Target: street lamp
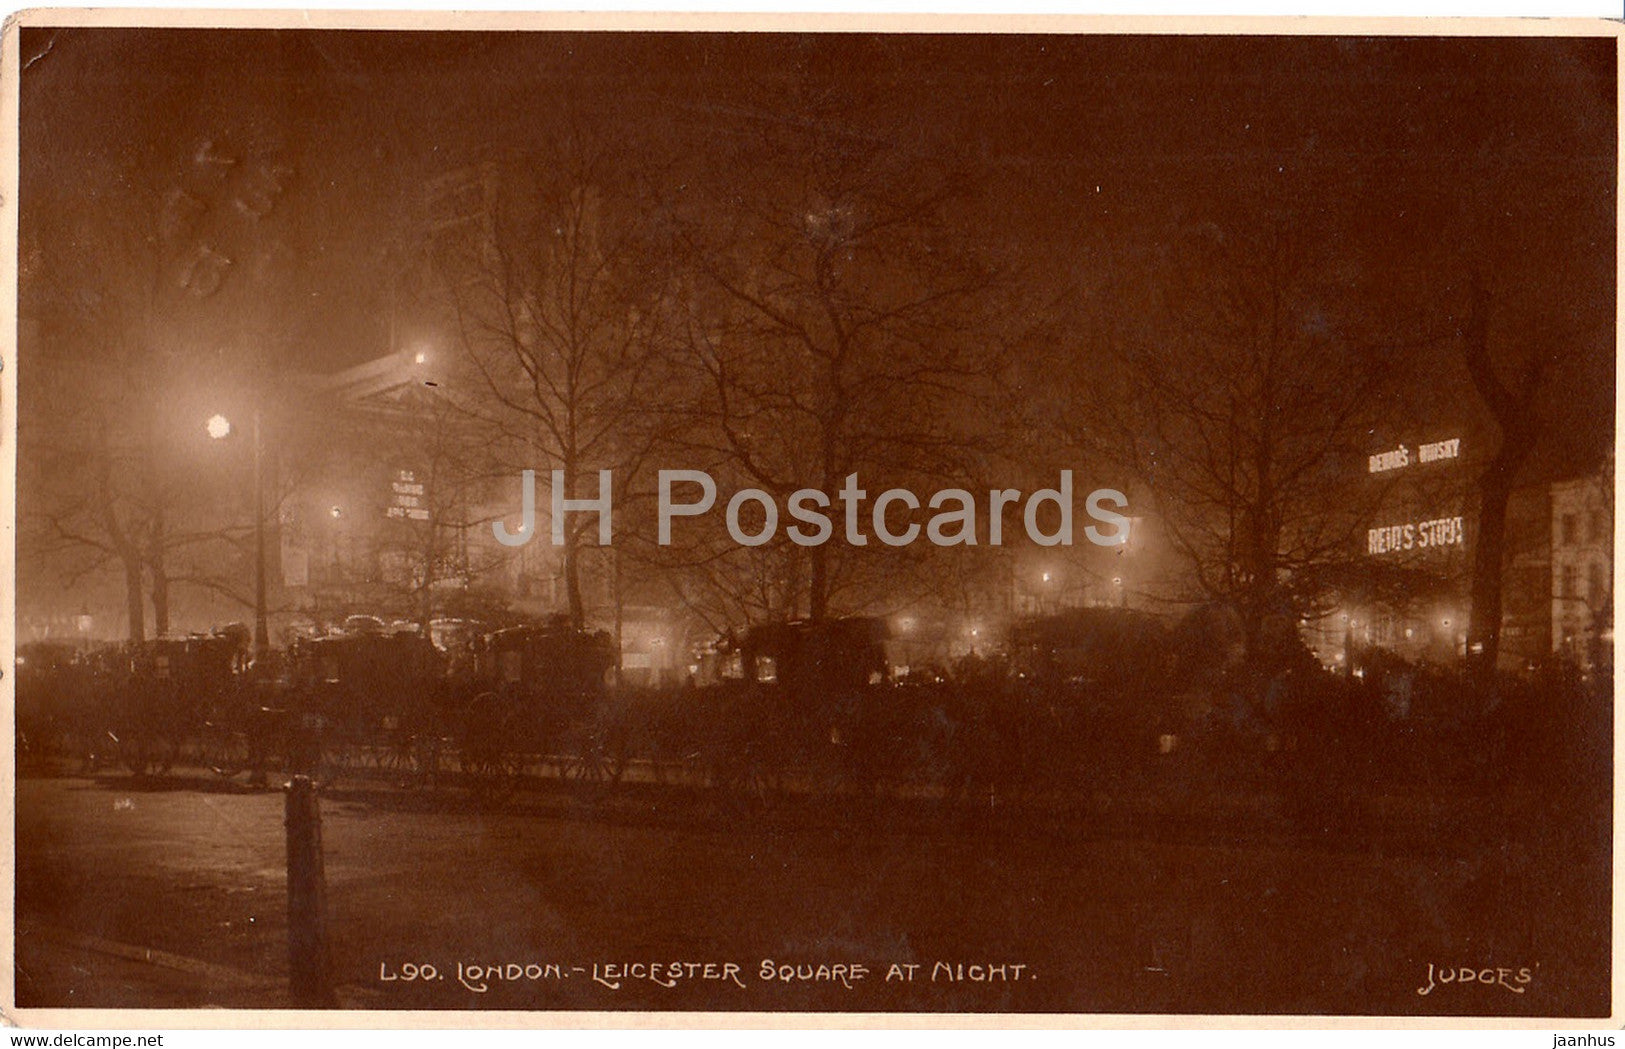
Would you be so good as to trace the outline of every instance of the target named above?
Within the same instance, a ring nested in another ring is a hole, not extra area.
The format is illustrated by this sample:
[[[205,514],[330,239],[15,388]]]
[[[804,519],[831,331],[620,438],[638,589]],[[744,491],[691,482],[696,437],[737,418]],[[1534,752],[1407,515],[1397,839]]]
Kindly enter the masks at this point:
[[[263,670],[269,651],[266,590],[266,561],[262,426],[260,409],[256,408],[252,416],[253,479],[254,503],[255,563],[255,596],[254,603],[255,619],[253,646],[254,664]],[[229,419],[217,413],[206,422],[206,429],[211,439],[224,440],[235,431]]]

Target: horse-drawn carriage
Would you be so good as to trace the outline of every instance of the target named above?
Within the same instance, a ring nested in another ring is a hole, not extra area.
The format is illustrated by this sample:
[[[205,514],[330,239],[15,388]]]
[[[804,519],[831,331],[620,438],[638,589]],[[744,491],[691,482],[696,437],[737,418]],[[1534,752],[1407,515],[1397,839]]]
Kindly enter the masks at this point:
[[[209,748],[210,726],[230,717],[241,701],[242,670],[245,653],[244,637],[235,632],[151,640],[124,648],[115,667],[100,677],[100,690],[106,702],[103,714],[107,736],[114,743],[119,761],[136,775],[162,774],[189,754],[189,747]]]
[[[181,761],[194,761],[210,752],[210,726],[229,717],[239,701],[245,637],[235,631],[96,647],[47,641],[19,647],[17,685],[19,750],[79,759],[91,770],[105,763],[121,764],[137,775],[162,774]]]
[[[1080,796],[1128,782],[1138,782],[1177,746],[1190,721],[1171,683],[1171,655],[1166,632],[1160,621],[1148,615],[1118,608],[1083,608],[1021,621],[1011,626],[1004,656],[1004,682],[976,696],[976,720],[966,744],[984,765],[965,774],[985,777],[989,789],[1009,793]]]
[[[884,620],[855,617],[828,620],[762,624],[722,639],[714,649],[683,708],[686,715],[676,733],[683,742],[665,748],[688,752],[711,787],[763,804],[789,793],[810,794],[837,791],[869,792],[908,781],[922,761],[922,749],[930,744],[933,712],[940,696],[921,688],[902,688],[892,681],[884,644],[888,633]]]
[[[616,662],[613,643],[607,634],[576,629],[560,619],[543,624],[514,627],[494,632],[475,643],[472,663],[466,673],[449,684],[459,724],[454,728],[462,773],[476,793],[496,797],[512,792],[529,770],[551,767],[559,777],[592,794],[618,783],[626,766],[629,724],[610,682]]]
[[[405,631],[387,634],[367,632],[298,640],[290,647],[274,708],[261,708],[262,735],[268,727],[273,741],[281,745],[291,767],[317,772],[328,783],[357,771],[379,769],[405,780],[429,775],[438,767],[440,743],[447,733],[449,695],[443,654],[425,637]]]
[[[88,760],[96,753],[99,738],[104,731],[98,701],[99,655],[76,642],[40,641],[19,646],[16,656],[16,725],[18,754],[45,757],[79,756]]]

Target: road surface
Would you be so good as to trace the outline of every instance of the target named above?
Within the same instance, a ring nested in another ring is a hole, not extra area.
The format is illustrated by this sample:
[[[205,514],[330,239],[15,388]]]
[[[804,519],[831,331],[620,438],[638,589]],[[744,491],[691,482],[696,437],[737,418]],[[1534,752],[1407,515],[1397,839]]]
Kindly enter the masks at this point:
[[[1439,839],[1438,830],[1305,838],[1264,822],[1195,826],[1153,820],[977,816],[950,821],[833,798],[768,815],[650,791],[592,807],[546,792],[485,812],[456,792],[418,793],[381,788],[334,790],[322,800],[333,980],[342,1006],[375,1009],[641,1009],[1566,1015],[1607,1013],[1607,884],[1603,850],[1568,850],[1566,860],[1538,861],[1561,850],[1490,832]],[[147,782],[125,775],[22,778],[17,791],[19,1006],[286,1007],[287,942],[282,793],[219,783],[198,772]]]

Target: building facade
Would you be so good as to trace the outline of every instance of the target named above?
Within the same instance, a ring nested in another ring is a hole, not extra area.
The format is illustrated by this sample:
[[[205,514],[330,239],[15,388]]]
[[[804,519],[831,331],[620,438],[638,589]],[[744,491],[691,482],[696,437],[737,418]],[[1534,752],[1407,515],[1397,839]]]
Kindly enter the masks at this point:
[[[1589,674],[1612,674],[1614,503],[1613,463],[1611,456],[1596,473],[1551,485],[1550,516],[1550,592],[1551,652],[1562,662]]]

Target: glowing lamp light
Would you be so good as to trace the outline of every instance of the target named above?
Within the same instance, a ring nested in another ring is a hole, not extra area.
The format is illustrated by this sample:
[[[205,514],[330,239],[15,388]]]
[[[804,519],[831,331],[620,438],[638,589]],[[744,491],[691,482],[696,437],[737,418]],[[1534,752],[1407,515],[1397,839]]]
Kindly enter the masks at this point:
[[[1047,583],[1051,582],[1052,576],[1050,572],[1047,571],[1042,573],[1042,582],[1047,584]]]
[[[228,437],[232,432],[232,425],[226,417],[216,414],[208,419],[205,427],[210,438],[218,440]]]
[[[341,518],[343,515],[343,507],[335,505],[330,508],[329,513],[332,518],[337,519]]]
[[[418,365],[422,365],[426,363],[427,359],[427,352],[419,350],[414,354],[414,363]]]

